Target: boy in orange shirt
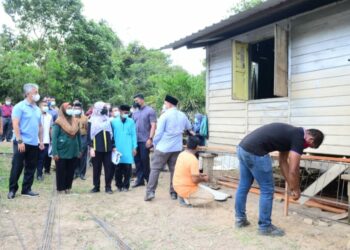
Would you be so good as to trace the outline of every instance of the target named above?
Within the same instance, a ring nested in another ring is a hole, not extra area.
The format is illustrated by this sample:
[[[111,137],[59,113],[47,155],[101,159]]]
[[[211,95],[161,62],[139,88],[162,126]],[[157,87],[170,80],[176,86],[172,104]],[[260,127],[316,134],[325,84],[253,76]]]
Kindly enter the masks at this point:
[[[204,189],[197,185],[202,182],[208,182],[208,175],[199,173],[199,162],[195,155],[197,148],[199,144],[199,139],[194,136],[190,136],[187,143],[187,149],[181,153],[180,153],[176,162],[173,180],[173,186],[179,197],[180,204],[187,206],[198,206],[207,204],[214,201],[214,196],[210,193]]]

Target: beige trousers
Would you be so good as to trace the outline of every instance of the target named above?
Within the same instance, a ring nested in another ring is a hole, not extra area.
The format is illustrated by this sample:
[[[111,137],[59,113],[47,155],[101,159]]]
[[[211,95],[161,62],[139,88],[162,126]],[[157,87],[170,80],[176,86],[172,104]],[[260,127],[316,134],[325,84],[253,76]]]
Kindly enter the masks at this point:
[[[192,193],[189,198],[185,199],[184,199],[186,203],[191,205],[194,206],[200,206],[208,204],[214,201],[214,196],[208,191],[199,186],[196,192]]]

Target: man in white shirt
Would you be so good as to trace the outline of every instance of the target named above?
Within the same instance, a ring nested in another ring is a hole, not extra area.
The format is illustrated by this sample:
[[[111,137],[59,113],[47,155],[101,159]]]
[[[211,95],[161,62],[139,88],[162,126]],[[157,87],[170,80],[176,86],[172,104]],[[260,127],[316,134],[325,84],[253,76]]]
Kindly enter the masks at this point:
[[[43,179],[43,168],[45,172],[45,174],[50,174],[51,158],[48,154],[49,147],[51,142],[50,137],[50,133],[51,127],[53,123],[53,118],[49,111],[48,103],[43,101],[41,102],[40,103],[40,109],[42,113],[41,119],[41,123],[43,128],[43,142],[45,147],[43,150],[39,150],[39,153],[37,169],[37,180],[42,181]]]

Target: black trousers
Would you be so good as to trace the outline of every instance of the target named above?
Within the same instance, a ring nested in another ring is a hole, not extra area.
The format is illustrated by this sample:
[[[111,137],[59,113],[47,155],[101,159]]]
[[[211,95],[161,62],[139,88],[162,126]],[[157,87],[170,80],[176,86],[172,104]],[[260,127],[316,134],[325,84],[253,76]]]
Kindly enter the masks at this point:
[[[71,189],[72,187],[73,180],[75,167],[78,161],[78,158],[74,157],[76,158],[68,159],[59,159],[56,163],[56,181],[57,191],[62,191]]]
[[[113,178],[114,170],[112,166],[111,156],[111,152],[99,152],[95,151],[95,157],[92,158],[93,170],[93,184],[95,188],[100,189],[100,179],[102,168],[102,163],[104,168],[105,182],[105,186],[106,190],[111,188],[111,183]]]
[[[82,157],[80,158],[75,170],[75,176],[77,176],[84,177],[86,173],[88,152],[87,141],[87,136],[85,135],[83,136],[81,136],[81,140],[82,148],[83,148]]]
[[[11,141],[13,133],[12,131],[13,129],[12,125],[12,121],[11,117],[2,117],[3,127],[3,135],[1,137],[1,141],[5,140],[5,138],[8,142]]]
[[[16,141],[14,141],[13,146],[13,153],[12,166],[9,181],[9,190],[17,193],[18,187],[18,181],[22,172],[24,167],[24,174],[22,186],[22,193],[25,192],[31,191],[31,187],[33,183],[35,171],[37,166],[38,154],[39,149],[37,145],[35,146],[25,144],[25,152],[21,153],[18,150],[18,145]]]
[[[51,161],[51,157],[48,156],[48,152],[49,144],[44,144],[46,149],[42,150],[39,149],[39,153],[37,169],[37,176],[42,176],[43,172],[43,167],[45,171],[45,173],[50,173]]]
[[[125,189],[129,189],[130,185],[130,181],[132,168],[131,164],[121,163],[115,166],[115,175],[116,185],[118,189],[125,188]]]
[[[137,153],[135,157],[134,157],[136,169],[136,175],[137,179],[134,184],[144,184],[145,180],[148,184],[150,172],[150,156],[149,158],[150,151],[146,146],[146,142],[138,142]]]

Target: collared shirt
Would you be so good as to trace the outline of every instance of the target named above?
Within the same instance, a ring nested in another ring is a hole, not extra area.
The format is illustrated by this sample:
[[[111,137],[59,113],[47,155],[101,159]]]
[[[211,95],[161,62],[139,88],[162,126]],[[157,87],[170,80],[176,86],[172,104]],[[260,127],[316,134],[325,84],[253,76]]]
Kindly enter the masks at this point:
[[[43,143],[45,144],[49,144],[50,142],[50,130],[53,123],[53,121],[52,116],[48,113],[43,113],[41,117],[41,123],[43,127]]]
[[[163,113],[159,119],[155,136],[154,141],[155,149],[160,151],[164,153],[173,152],[177,152],[182,151],[183,145],[183,132],[186,130],[190,130],[192,126],[190,122],[184,113],[180,111],[175,108],[172,108]]]
[[[148,106],[142,106],[138,111],[134,112],[132,117],[136,123],[137,139],[138,142],[145,142],[149,139],[150,135],[151,123],[155,123],[157,122],[157,118],[156,113],[153,108],[152,108]]]
[[[38,144],[39,127],[41,122],[41,112],[39,108],[38,108],[36,104],[31,104],[25,99],[14,106],[12,114],[12,119],[16,118],[19,119],[19,127],[21,138],[25,144],[31,145],[36,147]]]
[[[1,113],[2,117],[11,117],[13,109],[13,107],[14,106],[10,105],[3,104],[1,107]]]

